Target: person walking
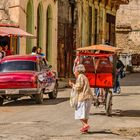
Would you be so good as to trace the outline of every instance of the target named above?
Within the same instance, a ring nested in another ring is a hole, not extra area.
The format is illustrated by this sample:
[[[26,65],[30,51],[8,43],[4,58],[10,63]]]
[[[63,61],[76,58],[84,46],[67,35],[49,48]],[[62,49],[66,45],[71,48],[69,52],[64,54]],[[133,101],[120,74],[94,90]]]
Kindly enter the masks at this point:
[[[90,110],[92,102],[93,96],[92,92],[90,88],[88,79],[87,78],[84,74],[85,73],[85,69],[84,65],[80,64],[78,65],[77,65],[75,69],[74,74],[76,78],[76,82],[75,84],[69,80],[69,84],[76,92],[77,95],[78,93],[78,103],[75,109],[75,118],[76,120],[80,120],[82,122],[82,126],[80,130],[83,133],[87,133],[89,128],[89,126],[88,122]]]
[[[125,67],[122,61],[120,60],[118,59],[120,58],[117,58],[116,65],[116,78],[115,85],[113,91],[114,89],[114,93],[120,93],[121,92],[120,83],[120,79],[124,77],[121,76],[124,68]]]

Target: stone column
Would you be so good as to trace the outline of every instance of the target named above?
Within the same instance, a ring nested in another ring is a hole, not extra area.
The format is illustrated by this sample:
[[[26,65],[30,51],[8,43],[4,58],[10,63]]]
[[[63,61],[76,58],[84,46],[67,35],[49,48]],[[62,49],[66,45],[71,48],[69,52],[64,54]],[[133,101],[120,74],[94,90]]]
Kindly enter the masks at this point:
[[[109,39],[109,23],[107,23],[107,16],[106,18],[105,25],[104,25],[106,29],[106,33],[105,31],[106,36],[105,40],[108,41]],[[108,5],[107,4],[105,11],[107,12],[104,14],[108,15],[106,14],[111,14],[111,7]]]
[[[82,15],[83,17],[82,11],[83,7],[82,9],[82,1],[81,0],[77,0],[76,8],[77,10],[77,17],[76,28],[75,26],[76,30],[76,48],[83,46],[82,45]]]
[[[106,10],[104,5],[103,7],[103,24],[102,28],[103,28],[102,40],[102,44],[105,44],[106,38]]]
[[[100,4],[99,10],[100,8],[99,13],[100,11],[99,16],[100,14],[99,19],[100,23],[99,21],[100,24],[99,25],[99,42],[100,44],[104,43],[104,35],[103,37],[104,33],[104,28],[105,30],[104,23],[104,5],[105,4],[101,3]]]
[[[96,26],[97,30],[97,41],[96,41],[98,45],[99,41],[99,26],[100,28],[99,23],[99,15],[100,17],[99,12],[99,8],[98,1],[96,1],[94,2],[95,8],[95,10],[96,8],[98,12],[97,19],[97,28]]]
[[[95,30],[95,23],[94,25],[95,21],[95,7],[93,3],[92,5],[92,44],[95,44],[94,40]]]

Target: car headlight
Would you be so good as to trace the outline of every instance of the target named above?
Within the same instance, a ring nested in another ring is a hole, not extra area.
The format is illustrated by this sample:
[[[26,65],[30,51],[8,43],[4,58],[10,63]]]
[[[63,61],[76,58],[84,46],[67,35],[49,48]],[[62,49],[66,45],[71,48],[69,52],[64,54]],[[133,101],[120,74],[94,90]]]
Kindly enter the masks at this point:
[[[38,79],[39,81],[43,82],[44,78],[42,74],[40,74],[39,76],[38,74]]]

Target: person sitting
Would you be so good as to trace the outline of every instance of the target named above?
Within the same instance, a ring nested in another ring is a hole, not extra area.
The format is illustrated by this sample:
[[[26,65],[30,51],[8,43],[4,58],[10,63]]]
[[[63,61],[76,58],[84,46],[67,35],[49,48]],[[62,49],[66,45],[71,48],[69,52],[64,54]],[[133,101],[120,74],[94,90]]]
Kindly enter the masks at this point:
[[[12,54],[11,50],[7,49],[9,48],[8,45],[5,45],[4,48],[5,54],[6,56],[11,55],[12,55]]]
[[[45,56],[45,55],[46,54],[42,53],[42,49],[43,48],[39,47],[37,49],[37,54],[41,56],[45,59],[46,59]]]
[[[43,61],[44,61],[45,65],[49,65],[44,53],[42,53],[42,49],[43,48],[39,47],[37,49],[37,54],[42,57]]]
[[[3,48],[0,44],[0,61],[4,56],[5,58],[5,51],[4,53]]]
[[[32,53],[30,54],[35,55],[37,54],[37,47],[35,45],[32,49]]]

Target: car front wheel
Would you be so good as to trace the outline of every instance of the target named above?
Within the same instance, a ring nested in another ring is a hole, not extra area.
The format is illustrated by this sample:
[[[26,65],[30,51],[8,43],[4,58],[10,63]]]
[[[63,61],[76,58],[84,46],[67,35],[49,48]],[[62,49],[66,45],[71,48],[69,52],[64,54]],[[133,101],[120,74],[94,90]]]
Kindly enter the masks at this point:
[[[58,90],[58,83],[56,81],[54,88],[54,90],[48,94],[50,99],[56,99],[57,98]]]
[[[35,98],[36,104],[42,104],[43,102],[43,90],[41,90],[40,93],[35,95]]]

